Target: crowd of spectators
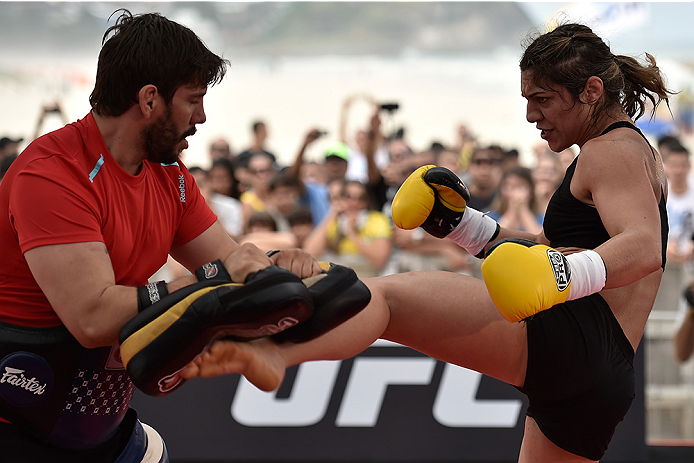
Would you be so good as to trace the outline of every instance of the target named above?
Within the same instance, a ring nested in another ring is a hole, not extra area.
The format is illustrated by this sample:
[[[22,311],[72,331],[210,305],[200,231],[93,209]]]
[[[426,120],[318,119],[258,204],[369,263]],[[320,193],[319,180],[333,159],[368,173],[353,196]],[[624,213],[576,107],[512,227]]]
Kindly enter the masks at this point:
[[[264,250],[301,247],[320,260],[328,260],[350,266],[362,277],[411,271],[436,269],[469,274],[478,277],[480,261],[450,241],[435,238],[418,229],[403,230],[391,225],[390,204],[401,183],[419,166],[430,164],[446,167],[460,176],[469,189],[471,207],[488,213],[506,227],[522,229],[536,233],[541,230],[548,201],[577,153],[572,148],[560,153],[552,152],[542,141],[536,145],[529,162],[521,163],[517,147],[482,143],[476,138],[473,128],[463,125],[458,128],[456,140],[449,146],[433,140],[427,147],[415,147],[408,142],[406,130],[401,128],[386,134],[382,128],[383,115],[398,109],[396,105],[382,105],[369,95],[348,96],[343,102],[337,140],[324,149],[318,161],[305,158],[309,145],[327,134],[315,127],[307,130],[293,159],[286,166],[266,147],[270,129],[263,120],[251,121],[252,140],[247,148],[235,154],[230,140],[222,137],[209,143],[207,165],[188,165],[203,195],[229,234],[240,243],[252,242]],[[694,317],[694,308],[686,304],[681,289],[689,286],[694,250],[694,187],[689,185],[689,153],[677,136],[670,134],[658,138],[658,148],[662,155],[670,185],[668,265],[656,306],[679,307],[681,324]],[[0,139],[0,180],[20,151],[23,138],[4,136]],[[374,109],[352,135],[346,132],[352,104],[361,99]],[[42,107],[36,125],[36,136],[40,135],[45,118],[51,116],[66,119],[58,103]],[[158,276],[173,277],[185,270],[171,260]],[[679,356],[684,361],[691,352]]]
[[[406,130],[401,128],[388,133],[383,130],[383,117],[394,108],[384,107],[369,96],[358,95],[345,98],[337,140],[324,145],[319,160],[308,159],[306,154],[311,144],[326,134],[317,128],[309,128],[300,140],[296,155],[285,165],[266,146],[270,129],[263,120],[251,122],[253,138],[249,147],[235,154],[230,139],[218,138],[209,145],[207,166],[189,165],[205,197],[231,236],[241,243],[250,242],[265,250],[301,247],[319,259],[351,266],[362,277],[411,271],[437,269],[479,276],[479,262],[453,243],[429,236],[420,229],[402,230],[393,226],[390,213],[390,204],[401,183],[419,166],[430,164],[446,167],[460,176],[469,188],[471,196],[470,205],[493,216],[506,225],[534,231],[541,229],[544,211],[550,196],[563,177],[563,170],[576,154],[572,151],[561,154],[538,147],[531,165],[521,165],[517,148],[480,143],[470,127],[460,126],[456,141],[449,146],[434,140],[424,148],[413,146],[408,142]],[[351,105],[361,97],[374,109],[353,134],[348,134],[346,129]]]

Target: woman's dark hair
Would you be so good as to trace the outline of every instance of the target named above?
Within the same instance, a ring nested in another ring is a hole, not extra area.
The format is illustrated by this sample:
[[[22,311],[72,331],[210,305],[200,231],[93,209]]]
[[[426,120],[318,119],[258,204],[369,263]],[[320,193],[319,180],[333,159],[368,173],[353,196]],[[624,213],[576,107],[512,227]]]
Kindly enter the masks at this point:
[[[372,194],[369,190],[368,186],[362,182],[358,180],[344,180],[341,190],[341,195],[344,196],[347,194],[348,187],[351,185],[355,185],[359,187],[363,190],[366,200],[368,204],[367,209],[374,209],[372,202]]]
[[[258,226],[268,228],[274,232],[278,231],[277,223],[273,216],[267,212],[257,211],[252,213],[249,219],[248,225],[248,229]]]
[[[239,200],[241,193],[239,190],[239,183],[236,177],[235,172],[236,168],[234,164],[231,160],[225,158],[221,158],[213,161],[210,170],[216,168],[220,168],[225,169],[228,173],[230,177],[232,182],[232,186],[229,192],[222,193],[229,196]]]
[[[222,81],[229,62],[212,53],[191,30],[156,13],[150,13],[133,16],[128,10],[120,9],[112,14],[121,13],[114,25],[108,28],[104,35],[98,61],[95,87],[89,100],[94,111],[101,116],[120,116],[136,103],[139,90],[147,84],[155,85],[167,104],[171,101],[177,89],[185,85],[210,86]]]
[[[532,170],[523,166],[514,166],[505,171],[504,172],[501,178],[499,190],[501,190],[503,183],[510,177],[517,177],[523,180],[529,188],[530,193],[529,202],[530,209],[534,211],[537,207],[537,203],[534,186],[534,181],[532,177]],[[506,199],[502,194],[498,194],[496,199],[498,200],[495,205],[497,210],[501,214],[505,213],[508,209],[510,205]]]
[[[673,93],[665,87],[664,80],[653,56],[645,54],[648,63],[645,67],[632,57],[621,55],[613,55],[608,45],[588,27],[582,24],[562,24],[550,32],[530,38],[520,62],[521,71],[532,70],[535,85],[547,89],[553,84],[564,86],[578,102],[588,80],[591,76],[597,76],[602,80],[604,88],[604,100],[594,113],[594,122],[603,111],[618,105],[624,108],[627,114],[636,120],[645,113],[647,98],[652,104],[651,118],[655,115],[656,108],[662,100],[668,101],[668,96]]]
[[[274,174],[270,182],[269,187],[269,191],[274,191],[278,188],[282,187],[293,188],[298,192],[299,196],[303,195],[305,189],[305,185],[301,179],[290,174],[283,170]]]
[[[310,210],[304,207],[297,207],[291,212],[287,218],[290,226],[305,224],[309,224],[313,225],[313,218],[312,214]]]

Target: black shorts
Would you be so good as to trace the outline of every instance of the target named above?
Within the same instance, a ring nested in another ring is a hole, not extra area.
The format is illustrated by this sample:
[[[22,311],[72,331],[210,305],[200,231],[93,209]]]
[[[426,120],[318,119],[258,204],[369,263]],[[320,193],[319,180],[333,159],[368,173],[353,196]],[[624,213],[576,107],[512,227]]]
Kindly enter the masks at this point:
[[[618,423],[623,420],[635,396],[634,351],[606,301],[598,293],[590,296],[561,304],[527,319],[528,349],[528,362],[525,383],[519,390],[528,396],[529,404],[526,414],[534,419],[545,436],[556,445],[569,452],[593,460],[602,459]]]
[[[114,436],[108,441],[96,448],[87,450],[62,449],[46,443],[31,435],[12,424],[0,423],[0,461],[11,463],[61,463],[65,462],[74,463],[110,463],[116,460],[127,444],[137,420],[137,414],[133,409],[129,409]]]

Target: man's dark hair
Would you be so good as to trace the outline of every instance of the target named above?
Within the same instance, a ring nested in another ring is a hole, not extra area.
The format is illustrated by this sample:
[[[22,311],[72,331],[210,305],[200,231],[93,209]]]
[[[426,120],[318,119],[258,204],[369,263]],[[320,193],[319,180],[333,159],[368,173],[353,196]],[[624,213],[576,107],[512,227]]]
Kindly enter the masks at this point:
[[[219,83],[223,79],[229,62],[211,52],[193,31],[184,26],[172,21],[157,13],[148,13],[133,16],[128,10],[120,9],[112,14],[121,13],[114,25],[108,28],[103,37],[101,50],[98,61],[95,87],[89,100],[94,111],[101,116],[120,116],[136,103],[140,89],[146,85],[155,85],[167,104],[171,102],[176,91],[184,85],[209,86]]]
[[[287,218],[290,226],[305,224],[313,224],[313,218],[312,214],[310,210],[304,207],[299,207],[292,211]]]
[[[679,138],[676,136],[668,134],[669,135],[664,135],[657,139],[657,143],[658,149],[661,150],[665,148],[668,150],[678,149],[683,146]]]
[[[209,171],[202,168],[203,167],[197,166],[192,166],[188,168],[189,172],[189,173],[194,174],[200,172],[207,178],[211,177],[210,176]]]
[[[0,162],[0,179],[2,179],[10,167],[12,163],[16,160],[18,156],[16,155],[8,155],[3,158]]]
[[[209,176],[209,170],[218,167],[220,167],[226,170],[232,180],[232,184],[231,191],[226,194],[226,195],[239,200],[241,193],[239,190],[239,182],[236,176],[235,171],[235,163],[230,160],[226,158],[220,158],[213,161],[212,165],[208,171]]]
[[[278,231],[277,224],[276,220],[274,219],[272,215],[266,212],[256,211],[251,214],[248,224],[248,228],[251,228],[255,226],[258,226],[270,228],[273,231]]]
[[[293,188],[301,194],[303,194],[304,189],[304,185],[302,181],[298,178],[288,174],[288,173],[281,171],[275,174],[272,178],[269,185],[269,190],[274,192],[277,188],[282,187]]]
[[[259,121],[254,121],[252,124],[252,130],[254,134],[257,134],[260,127],[264,126],[266,124],[262,121],[258,120]]]
[[[446,149],[444,145],[441,142],[435,141],[431,143],[430,147],[430,151],[437,153],[445,150]]]
[[[664,156],[663,154],[663,159],[666,159],[673,155],[682,155],[687,157],[688,159],[690,154],[688,149],[684,146],[680,144],[681,145],[676,145],[672,146],[667,150],[666,150]]]
[[[474,149],[471,155],[471,160],[474,160],[478,158],[479,153],[485,152],[489,154],[490,158],[499,162],[503,161],[504,151],[499,145],[488,145],[490,146],[478,147]]]

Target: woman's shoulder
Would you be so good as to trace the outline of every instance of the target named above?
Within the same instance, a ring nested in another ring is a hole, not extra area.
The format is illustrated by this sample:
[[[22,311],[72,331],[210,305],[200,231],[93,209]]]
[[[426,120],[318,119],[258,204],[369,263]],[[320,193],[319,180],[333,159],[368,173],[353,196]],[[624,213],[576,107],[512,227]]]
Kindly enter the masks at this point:
[[[572,194],[578,199],[592,205],[592,196],[597,189],[612,191],[616,189],[649,189],[645,187],[649,184],[658,201],[662,191],[666,194],[667,188],[662,164],[657,153],[639,132],[626,128],[622,128],[590,140],[583,145],[579,154],[573,179],[571,185]]]
[[[595,169],[613,168],[628,165],[635,162],[642,163],[644,156],[653,157],[650,144],[636,131],[628,128],[619,128],[608,133],[589,140],[581,147],[577,164],[577,169],[584,168],[589,166]]]

